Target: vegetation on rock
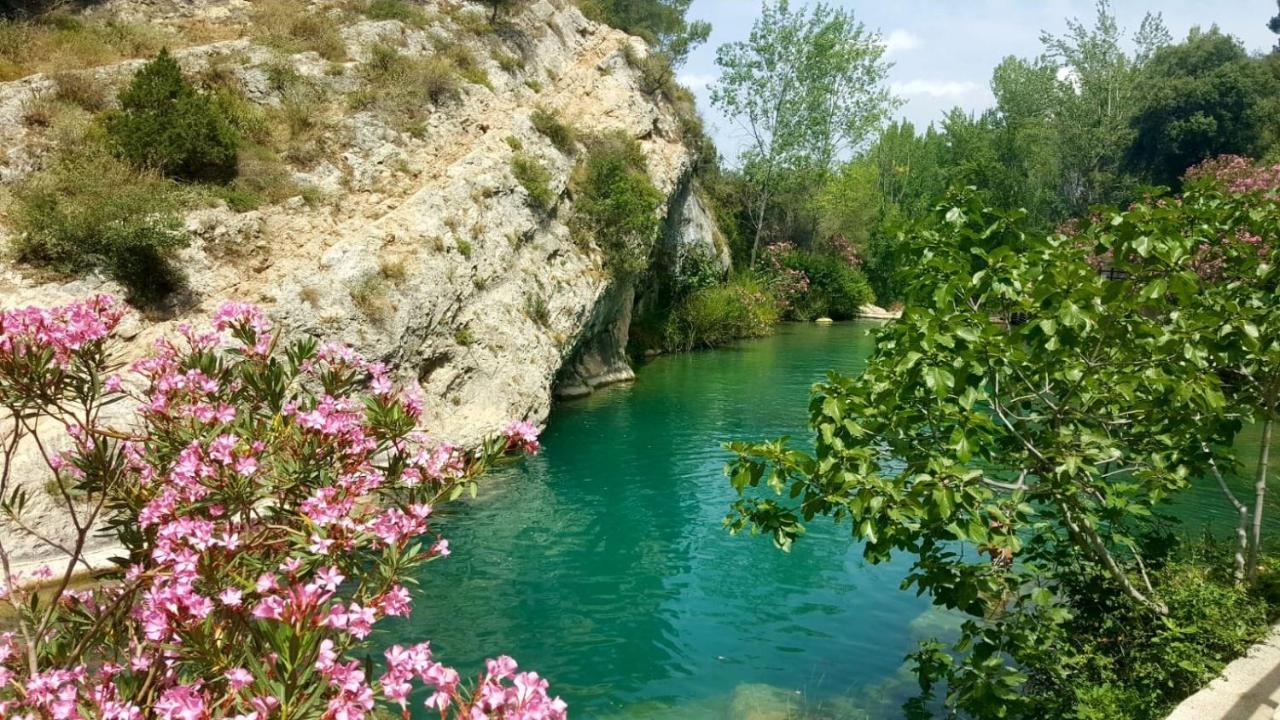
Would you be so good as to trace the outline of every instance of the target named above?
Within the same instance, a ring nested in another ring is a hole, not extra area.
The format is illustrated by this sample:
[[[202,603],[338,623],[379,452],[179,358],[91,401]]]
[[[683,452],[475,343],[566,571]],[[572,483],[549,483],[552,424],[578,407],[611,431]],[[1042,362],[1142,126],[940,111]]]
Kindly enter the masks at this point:
[[[44,170],[29,177],[15,191],[15,202],[11,216],[16,232],[10,246],[19,260],[66,273],[101,270],[125,286],[134,302],[147,303],[157,301],[182,284],[182,274],[172,258],[175,251],[189,243],[179,212],[183,202],[173,184],[152,172],[132,169],[105,151],[91,146],[66,149]]]
[[[646,158],[637,141],[624,133],[616,132],[588,138],[585,158],[575,172],[573,182],[575,215],[574,230],[580,237],[588,238],[598,244],[605,254],[607,267],[617,276],[626,277],[640,272],[647,264],[649,248],[659,229],[659,209],[663,199],[649,177]]]
[[[518,152],[511,158],[511,169],[514,176],[526,193],[531,206],[543,213],[547,213],[554,209],[558,199],[557,195],[551,187],[551,174],[540,161],[528,153]]]
[[[557,149],[566,154],[573,154],[576,145],[577,135],[576,131],[560,117],[559,113],[544,107],[537,107],[530,117],[531,121],[535,130],[550,140]]]

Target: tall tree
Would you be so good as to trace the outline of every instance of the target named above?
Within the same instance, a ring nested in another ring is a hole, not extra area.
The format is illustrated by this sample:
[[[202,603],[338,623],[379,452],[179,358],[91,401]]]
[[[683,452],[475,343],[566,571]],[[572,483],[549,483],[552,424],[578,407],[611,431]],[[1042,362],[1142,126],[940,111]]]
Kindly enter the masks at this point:
[[[1142,68],[1158,48],[1168,43],[1170,38],[1159,15],[1147,15],[1131,38],[1134,49],[1132,54],[1126,51],[1124,34],[1119,27],[1108,0],[1099,0],[1094,24],[1091,28],[1079,20],[1069,20],[1067,33],[1060,37],[1047,33],[1041,34],[1047,58],[1056,65],[1058,81],[1058,139],[1062,154],[1062,192],[1074,214],[1084,214],[1090,205],[1120,199],[1131,184],[1121,173],[1121,164],[1135,135],[1130,123],[1140,108],[1140,86]]]
[[[784,174],[801,172],[821,181],[844,152],[862,146],[897,104],[884,85],[889,66],[883,59],[885,45],[849,12],[819,3],[811,8],[793,11],[787,0],[766,1],[748,39],[719,47],[716,60],[723,74],[712,90],[712,103],[746,131],[747,142],[740,161],[754,194],[751,258],[753,265],[766,227],[766,218]]]
[[[1173,186],[1189,167],[1209,158],[1225,154],[1252,156],[1261,154],[1266,137],[1265,128],[1273,121],[1274,99],[1280,92],[1280,84],[1260,59],[1251,58],[1239,40],[1223,34],[1215,27],[1206,32],[1194,28],[1183,43],[1158,49],[1144,72],[1142,107],[1132,123],[1137,134],[1128,156],[1133,168],[1147,174],[1154,182]]]
[[[992,77],[991,88],[996,100],[995,113],[989,118],[996,154],[1006,171],[1006,184],[1001,201],[1006,207],[1025,207],[1033,221],[1042,224],[1054,221],[1063,212],[1059,180],[1062,174],[1062,161],[1056,121],[1058,81],[1056,66],[1042,58],[1030,61],[1009,56],[997,66]]]
[[[1142,545],[1154,511],[1196,475],[1233,461],[1231,440],[1242,424],[1259,421],[1271,433],[1280,403],[1280,314],[1277,310],[1276,248],[1265,242],[1280,230],[1280,206],[1273,198],[1210,190],[1135,204],[1124,212],[1106,212],[1075,236],[1034,231],[1022,212],[987,209],[970,194],[959,195],[908,239],[919,264],[906,290],[905,316],[880,330],[875,353],[857,378],[833,373],[815,388],[809,407],[814,450],[796,449],[785,440],[728,446],[737,457],[726,470],[742,497],[726,521],[731,530],[759,530],[787,549],[818,514],[845,520],[871,563],[904,552],[914,563],[903,583],[931,596],[935,604],[969,615],[950,651],[933,642],[914,655],[923,690],[944,682],[953,717],[1002,718],[1086,717],[1045,704],[1074,672],[1067,629],[1074,585],[1085,572],[1098,576],[1108,600],[1163,617],[1172,606],[1149,570],[1160,553]],[[1247,508],[1237,499],[1248,558],[1240,556],[1235,569],[1243,580],[1255,564],[1265,492],[1257,490],[1251,540],[1246,537]],[[1255,471],[1260,488],[1272,474],[1265,449]],[[1125,275],[1111,280],[1096,270],[1102,257]]]

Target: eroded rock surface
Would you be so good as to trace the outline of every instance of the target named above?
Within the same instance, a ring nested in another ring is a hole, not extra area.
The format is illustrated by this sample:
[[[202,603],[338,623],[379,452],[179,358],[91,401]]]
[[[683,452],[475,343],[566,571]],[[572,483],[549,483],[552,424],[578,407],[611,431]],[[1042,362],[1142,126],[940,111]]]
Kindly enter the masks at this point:
[[[297,172],[298,180],[320,190],[320,201],[291,200],[244,214],[220,206],[193,211],[186,220],[194,243],[180,257],[189,285],[160,313],[130,321],[126,353],[138,355],[159,335],[173,332],[177,322],[202,324],[224,300],[259,302],[288,333],[314,335],[351,344],[367,356],[389,362],[404,381],[420,383],[428,398],[427,425],[437,436],[472,443],[511,417],[545,421],[557,377],[569,395],[631,377],[624,350],[635,287],[611,279],[598,247],[574,244],[565,225],[573,209],[567,181],[575,163],[533,128],[529,116],[538,107],[551,108],[583,132],[622,130],[641,142],[655,186],[673,199],[667,225],[680,228],[679,243],[716,250],[713,221],[688,187],[692,161],[671,106],[640,90],[638,73],[626,56],[647,52],[642,41],[585,19],[572,4],[539,0],[511,17],[509,29],[523,56],[523,69],[504,71],[477,39],[475,48],[492,86],[466,84],[461,100],[435,110],[413,135],[396,130],[373,112],[353,112],[334,119],[323,137],[325,156]],[[394,21],[364,21],[342,29],[352,60],[342,64],[322,61],[312,52],[289,56],[240,38],[174,52],[185,68],[193,73],[214,62],[231,67],[256,103],[279,103],[266,79],[269,68],[285,62],[298,73],[341,93],[359,87],[359,62],[375,42],[393,42],[407,53],[431,54],[436,27],[415,29]],[[49,88],[50,78],[37,75],[0,85],[0,141],[5,148],[0,184],[10,185],[41,165],[50,148],[20,121],[26,99]],[[96,278],[50,281],[47,275],[0,260],[0,294],[4,306],[59,303],[97,292],[121,292],[108,280]],[[562,199],[550,215],[534,210],[509,168],[515,145],[544,162]],[[129,77],[141,60],[84,71],[117,85]],[[192,12],[190,3],[131,1],[129,12]],[[209,3],[212,21],[244,11],[242,2]],[[32,546],[18,549],[20,561],[41,554]]]

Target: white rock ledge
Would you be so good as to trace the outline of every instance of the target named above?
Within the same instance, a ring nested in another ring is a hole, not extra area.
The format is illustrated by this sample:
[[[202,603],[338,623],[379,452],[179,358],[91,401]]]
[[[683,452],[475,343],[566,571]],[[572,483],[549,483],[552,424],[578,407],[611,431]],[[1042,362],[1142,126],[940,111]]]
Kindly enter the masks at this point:
[[[1229,664],[1222,675],[1185,700],[1168,716],[1168,720],[1280,720],[1280,623],[1272,628],[1267,638],[1250,649],[1245,655]]]

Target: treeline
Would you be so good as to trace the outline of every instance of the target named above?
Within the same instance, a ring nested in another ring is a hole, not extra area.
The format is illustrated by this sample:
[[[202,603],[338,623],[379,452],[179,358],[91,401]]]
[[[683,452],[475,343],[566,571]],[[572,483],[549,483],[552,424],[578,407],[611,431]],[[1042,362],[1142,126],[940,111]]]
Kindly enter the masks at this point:
[[[1070,20],[1064,35],[1043,35],[1043,54],[1033,58],[1008,57],[994,69],[991,81],[996,106],[975,115],[955,108],[936,124],[921,129],[905,121],[890,122],[874,135],[853,133],[844,138],[854,145],[846,160],[827,164],[820,158],[791,158],[767,173],[760,167],[767,159],[758,147],[748,147],[735,165],[710,184],[723,211],[722,219],[739,263],[750,263],[756,234],[767,244],[785,242],[803,249],[820,248],[834,238],[852,245],[880,304],[894,303],[901,293],[894,276],[902,262],[895,251],[902,229],[923,218],[950,187],[976,186],[991,206],[1026,209],[1032,227],[1047,228],[1084,215],[1095,205],[1123,205],[1142,196],[1151,185],[1178,189],[1183,172],[1200,161],[1227,153],[1263,159],[1275,154],[1280,104],[1280,55],[1251,55],[1240,41],[1216,29],[1193,29],[1183,41],[1174,42],[1158,16],[1149,15],[1132,35],[1122,32],[1108,3],[1103,1],[1091,24]],[[867,85],[850,107],[863,109],[864,121],[873,122],[896,105],[880,99],[877,86]],[[717,91],[716,104],[737,120],[745,116],[724,87],[734,81],[728,74]],[[820,5],[807,19],[820,19]]]

